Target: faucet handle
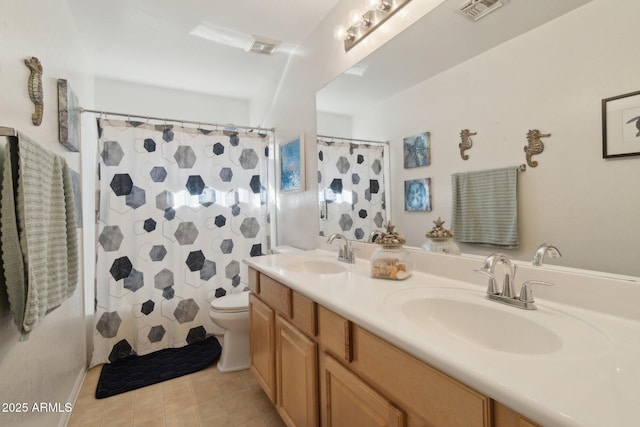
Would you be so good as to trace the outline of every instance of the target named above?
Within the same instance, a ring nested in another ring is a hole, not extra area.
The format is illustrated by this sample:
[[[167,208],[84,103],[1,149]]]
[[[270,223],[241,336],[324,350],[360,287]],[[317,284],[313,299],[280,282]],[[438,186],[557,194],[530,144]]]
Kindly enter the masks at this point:
[[[553,284],[549,282],[542,281],[536,280],[528,280],[523,283],[520,294],[519,298],[518,298],[521,302],[532,303],[534,302],[533,294],[530,286],[536,285],[553,286]]]
[[[359,251],[359,248],[350,247],[349,252],[348,254],[345,254],[345,258],[347,258],[348,262],[351,263],[355,263],[356,258],[355,256],[357,251]]]
[[[489,278],[488,283],[488,285],[486,293],[489,294],[499,294],[499,292],[495,279],[494,275],[490,272],[486,270],[482,269],[477,269],[472,271],[486,275]]]

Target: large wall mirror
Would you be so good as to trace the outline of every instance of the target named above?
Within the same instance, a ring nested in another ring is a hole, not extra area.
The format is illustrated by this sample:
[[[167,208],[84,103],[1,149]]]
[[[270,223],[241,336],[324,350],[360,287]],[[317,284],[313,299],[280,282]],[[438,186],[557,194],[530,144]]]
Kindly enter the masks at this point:
[[[536,248],[545,241],[558,246],[563,256],[546,263],[630,276],[629,280],[640,281],[640,190],[640,156],[612,159],[602,158],[601,99],[640,90],[640,58],[634,52],[640,29],[633,19],[640,14],[640,6],[635,0],[514,0],[475,23],[455,13],[461,0],[447,0],[317,93],[318,134],[389,142],[388,193],[386,197],[389,218],[408,239],[409,246],[421,246],[438,216],[450,224],[452,205],[451,176],[455,173],[523,165],[528,130],[536,129],[551,135],[543,140],[546,149],[536,157],[538,165],[518,174],[519,247],[507,250],[461,243],[462,252],[480,255],[501,251],[518,260],[531,260]],[[406,168],[404,163],[403,138],[429,132],[430,162],[425,166]],[[430,178],[430,211],[405,211],[404,181]],[[467,161],[462,159],[458,145],[463,128],[475,133]]]

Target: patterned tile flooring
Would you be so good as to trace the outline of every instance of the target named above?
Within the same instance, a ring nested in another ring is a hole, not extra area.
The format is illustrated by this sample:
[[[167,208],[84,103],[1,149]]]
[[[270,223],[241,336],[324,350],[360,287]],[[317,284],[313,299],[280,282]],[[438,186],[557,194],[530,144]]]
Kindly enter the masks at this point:
[[[99,427],[152,426],[206,427],[211,426],[258,427],[285,426],[279,415],[249,370],[227,373],[222,373],[217,370],[215,364],[207,369],[188,375],[129,392],[103,399],[95,399],[95,391],[101,368],[98,366],[88,371],[77,400],[72,412],[68,427]]]

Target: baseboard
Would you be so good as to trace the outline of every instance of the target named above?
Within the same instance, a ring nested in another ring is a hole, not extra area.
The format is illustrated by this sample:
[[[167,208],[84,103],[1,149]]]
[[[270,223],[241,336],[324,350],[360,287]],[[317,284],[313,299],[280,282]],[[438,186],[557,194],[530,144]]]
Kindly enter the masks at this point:
[[[83,366],[77,377],[73,388],[69,397],[68,402],[72,402],[72,408],[75,407],[76,402],[83,384],[85,378],[87,373],[87,367]],[[57,427],[65,427],[68,425],[72,412],[64,412]]]

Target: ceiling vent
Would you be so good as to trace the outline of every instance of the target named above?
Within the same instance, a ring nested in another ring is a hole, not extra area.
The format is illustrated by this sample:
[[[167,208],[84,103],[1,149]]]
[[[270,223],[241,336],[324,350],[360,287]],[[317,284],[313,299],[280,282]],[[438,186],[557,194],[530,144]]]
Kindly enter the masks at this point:
[[[252,43],[247,51],[255,53],[268,55],[272,54],[277,47],[280,43],[280,42],[273,40],[268,39],[254,35]]]
[[[473,21],[477,21],[492,12],[506,4],[509,3],[509,0],[468,0],[457,9],[457,12]]]

